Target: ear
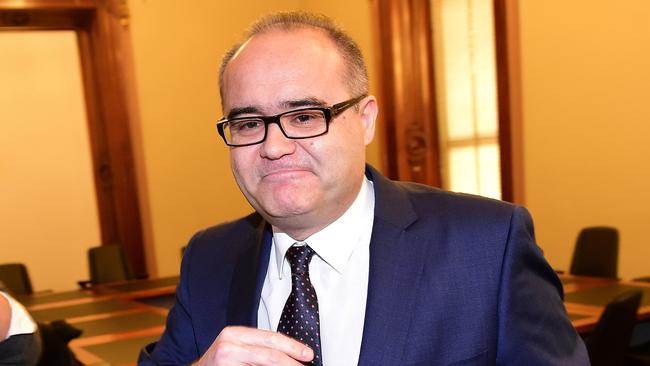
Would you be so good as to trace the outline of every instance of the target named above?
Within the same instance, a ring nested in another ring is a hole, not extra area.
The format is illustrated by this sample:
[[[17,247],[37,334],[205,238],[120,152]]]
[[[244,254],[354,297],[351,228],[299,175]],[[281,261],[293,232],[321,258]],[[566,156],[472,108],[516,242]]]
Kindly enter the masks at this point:
[[[364,142],[366,146],[371,143],[374,137],[375,129],[375,124],[378,111],[377,101],[375,97],[371,95],[367,96],[369,97],[364,98],[360,105],[360,111],[361,121],[363,125],[364,131]]]

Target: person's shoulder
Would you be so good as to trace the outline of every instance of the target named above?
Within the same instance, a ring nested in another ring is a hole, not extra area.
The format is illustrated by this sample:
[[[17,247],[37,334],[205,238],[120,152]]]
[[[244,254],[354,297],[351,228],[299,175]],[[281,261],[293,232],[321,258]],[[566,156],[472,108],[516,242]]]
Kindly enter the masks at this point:
[[[397,182],[398,186],[405,191],[416,218],[409,227],[410,231],[423,235],[437,234],[447,238],[454,243],[453,249],[461,253],[474,250],[479,247],[495,249],[494,253],[500,253],[514,229],[518,230],[524,227],[532,233],[533,229],[531,216],[524,207],[500,200],[470,194],[453,192],[415,183],[407,183]]]
[[[218,224],[201,230],[195,233],[190,240],[186,250],[194,254],[199,253],[206,255],[215,251],[226,253],[230,252],[239,247],[242,247],[242,243],[255,241],[259,237],[264,224],[263,218],[258,213],[251,213],[250,215],[231,221]]]
[[[9,329],[11,318],[11,307],[9,301],[4,292],[0,291],[0,341],[3,341],[6,337]]]
[[[258,213],[254,212],[244,217],[231,221],[221,223],[201,230],[194,235],[194,238],[201,239],[206,239],[224,237],[231,235],[239,235],[256,232],[263,223],[263,218]]]
[[[476,195],[449,191],[423,184],[414,182],[390,180],[368,165],[367,171],[369,177],[375,184],[375,195],[377,200],[386,200],[394,205],[403,205],[407,200],[418,215],[451,216],[461,215],[468,220],[473,214],[483,218],[486,214],[510,216],[518,207],[508,202]]]
[[[505,201],[472,194],[449,191],[426,185],[417,183],[396,181],[395,184],[401,189],[406,192],[416,210],[420,208],[428,211],[434,209],[437,211],[453,213],[454,212],[461,212],[466,215],[474,213],[485,214],[486,212],[510,214],[515,210],[517,206]]]

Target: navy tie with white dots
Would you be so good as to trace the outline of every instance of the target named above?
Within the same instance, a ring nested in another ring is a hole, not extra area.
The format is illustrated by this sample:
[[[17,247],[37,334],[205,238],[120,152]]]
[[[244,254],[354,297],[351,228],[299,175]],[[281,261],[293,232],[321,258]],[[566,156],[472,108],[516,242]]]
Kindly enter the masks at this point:
[[[313,349],[315,355],[313,361],[308,364],[322,366],[322,361],[320,342],[320,328],[318,304],[316,293],[311,283],[309,275],[309,264],[312,258],[315,253],[313,249],[306,245],[300,246],[294,246],[288,249],[286,257],[291,266],[292,276],[292,287],[290,295],[285,304],[278,327],[278,331],[287,335],[306,344]]]

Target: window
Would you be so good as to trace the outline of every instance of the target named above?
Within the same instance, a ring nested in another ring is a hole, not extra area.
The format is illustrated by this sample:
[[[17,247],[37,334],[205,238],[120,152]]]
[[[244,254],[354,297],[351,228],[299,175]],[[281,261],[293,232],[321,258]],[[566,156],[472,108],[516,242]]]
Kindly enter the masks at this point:
[[[477,194],[497,199],[501,199],[500,157],[498,137],[497,92],[496,78],[494,32],[494,18],[491,0],[432,0],[431,4],[438,116],[440,132],[440,158],[443,188],[463,192]]]

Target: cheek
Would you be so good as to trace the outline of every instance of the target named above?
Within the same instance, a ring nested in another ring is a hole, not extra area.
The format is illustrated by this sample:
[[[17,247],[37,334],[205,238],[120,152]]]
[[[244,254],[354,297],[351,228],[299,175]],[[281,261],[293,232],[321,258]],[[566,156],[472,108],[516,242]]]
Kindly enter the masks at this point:
[[[246,151],[231,151],[231,168],[236,179],[239,185],[245,184],[248,186],[250,186],[254,177],[254,171],[252,158],[253,158],[252,154]]]
[[[363,159],[365,149],[365,145],[363,131],[358,120],[350,119],[340,120],[340,128],[336,129],[332,135],[327,146],[322,149],[323,154],[330,162],[330,164],[344,164],[338,166],[342,167],[351,163],[359,158]]]

